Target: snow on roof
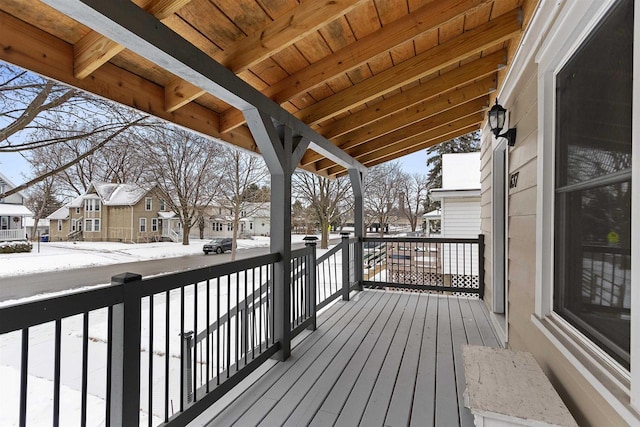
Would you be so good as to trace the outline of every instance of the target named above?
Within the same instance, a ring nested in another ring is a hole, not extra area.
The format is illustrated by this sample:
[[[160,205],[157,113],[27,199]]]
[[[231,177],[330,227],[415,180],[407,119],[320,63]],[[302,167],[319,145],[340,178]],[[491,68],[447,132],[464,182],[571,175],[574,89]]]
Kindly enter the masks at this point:
[[[94,191],[101,199],[103,204],[107,206],[116,206],[123,205],[127,206],[134,205],[150,191],[136,184],[130,184],[124,183],[120,184],[106,183],[92,183],[91,185],[85,194],[85,197]]]
[[[0,204],[0,216],[32,216],[33,214],[28,208],[22,205],[14,204]]]
[[[27,227],[33,227],[35,222],[33,217],[28,217],[24,219],[24,226]],[[49,222],[45,219],[39,219],[38,223],[38,227],[47,227],[49,226]]]
[[[62,208],[71,208],[82,207],[84,202],[84,197],[82,196],[78,196],[65,206]]]
[[[51,220],[60,220],[67,219],[69,216],[69,211],[70,205],[67,205],[60,208],[47,217],[46,219]]]
[[[431,211],[424,214],[423,217],[423,218],[428,219],[437,219],[441,217],[441,211],[440,209],[436,209],[436,210]]]
[[[175,217],[177,213],[173,212],[158,212],[158,216],[163,219],[170,219]]]
[[[480,189],[480,152],[473,152],[471,153],[462,153],[444,154],[442,157],[442,190]]]
[[[16,185],[7,177],[3,174],[0,171],[0,181],[5,183],[9,188],[7,189],[12,189],[16,187]],[[17,194],[24,198],[26,196],[25,195],[22,191],[18,191]]]

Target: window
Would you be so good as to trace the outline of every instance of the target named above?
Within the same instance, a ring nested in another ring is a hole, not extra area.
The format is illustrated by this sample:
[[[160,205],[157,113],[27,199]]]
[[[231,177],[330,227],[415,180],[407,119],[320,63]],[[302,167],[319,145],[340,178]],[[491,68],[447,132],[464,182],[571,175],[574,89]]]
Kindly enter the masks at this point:
[[[77,221],[76,219],[72,219],[71,222],[71,231],[76,231],[76,225]]]
[[[227,231],[233,231],[233,223],[227,223]]]
[[[158,230],[158,219],[156,218],[152,218],[151,221],[151,231],[153,232],[157,232]]]
[[[142,232],[146,232],[147,226],[147,219],[145,218],[140,218],[139,221],[139,231]]]
[[[76,209],[76,214],[80,214],[81,209],[80,207],[76,207],[75,211]]]
[[[553,310],[628,370],[630,366],[631,280],[631,177],[633,58],[633,1],[623,0],[617,3],[556,74],[556,96],[555,169],[554,283]]]
[[[152,197],[146,197],[145,200],[145,211],[151,211],[152,209]]]
[[[92,219],[86,219],[85,222],[85,230],[86,232],[90,232],[93,231],[92,225],[93,223]]]
[[[57,223],[57,231],[62,231],[62,220],[58,220]]]
[[[159,210],[163,212],[166,211],[166,204],[164,199],[160,199],[159,202]]]
[[[249,229],[252,230],[253,230],[253,222],[250,222],[249,225]]]
[[[90,212],[95,211],[97,212],[100,211],[100,200],[98,199],[85,199],[84,204],[84,208],[86,212]],[[79,208],[77,208],[76,212],[79,213]]]
[[[100,230],[100,219],[94,219],[94,231],[99,232]]]

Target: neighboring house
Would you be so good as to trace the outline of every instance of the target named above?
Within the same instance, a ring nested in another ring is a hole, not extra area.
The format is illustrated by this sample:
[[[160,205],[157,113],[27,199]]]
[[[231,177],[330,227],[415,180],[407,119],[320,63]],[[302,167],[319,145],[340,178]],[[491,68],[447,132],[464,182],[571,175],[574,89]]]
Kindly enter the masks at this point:
[[[436,209],[431,211],[424,214],[422,218],[424,222],[423,225],[423,229],[426,230],[427,237],[440,237],[441,223],[441,218],[442,214],[440,209]]]
[[[269,235],[270,227],[270,203],[264,203],[258,205],[248,204],[240,215],[238,236],[253,236],[258,235],[265,236]],[[232,237],[233,233],[233,214],[232,210],[219,204],[214,204],[205,209],[204,238],[223,237]],[[191,235],[196,236],[200,234],[197,225],[191,229]]]
[[[447,238],[477,238],[481,231],[480,222],[480,201],[480,152],[467,153],[445,154],[442,157],[442,189],[431,189],[431,198],[441,202],[440,217],[440,237]]]
[[[181,234],[176,228],[176,221],[172,212],[166,212],[167,205],[156,196],[152,188],[146,189],[134,184],[92,183],[85,193],[49,216],[50,226],[50,240],[55,241],[77,240],[98,241],[149,242],[169,238],[175,241],[180,240]]]
[[[23,205],[24,200],[24,196],[21,191],[6,197],[1,197],[2,194],[11,189],[16,187],[7,177],[0,173],[0,241],[25,240],[27,233],[25,226],[25,218],[34,215],[31,211]]]
[[[496,138],[485,128],[482,143],[482,231],[486,236],[486,302],[497,330],[511,349],[531,351],[581,425],[605,426],[640,425],[640,262],[640,90],[640,44],[634,42],[640,41],[640,8],[630,0],[541,1],[497,98],[508,111],[507,128],[517,128],[515,146],[509,148],[504,138]]]

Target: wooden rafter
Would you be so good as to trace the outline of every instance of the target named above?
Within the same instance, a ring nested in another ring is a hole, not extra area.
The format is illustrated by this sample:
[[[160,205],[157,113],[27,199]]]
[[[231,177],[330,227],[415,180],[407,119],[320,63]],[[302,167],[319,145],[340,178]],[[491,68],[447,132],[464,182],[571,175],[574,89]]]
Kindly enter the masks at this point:
[[[123,50],[123,46],[92,30],[81,39],[74,46],[74,70],[76,78],[83,79],[87,77],[93,72]],[[178,10],[192,0],[156,0],[149,4],[145,10],[161,21],[172,15]]]
[[[425,32],[431,30],[448,21],[488,1],[486,0],[452,0],[450,1],[434,1],[407,15],[385,26],[381,29],[347,46],[276,83],[265,89],[262,93],[281,104],[300,94],[305,92],[339,75],[354,69]],[[244,119],[240,111],[231,109],[221,115],[221,132],[227,132],[244,123]]]
[[[313,125],[338,115],[410,83],[461,61],[488,48],[498,45],[518,35],[521,31],[521,15],[519,10],[514,10],[458,36],[378,74],[294,114],[306,123]]]
[[[214,56],[216,60],[237,74],[245,71],[271,56],[276,54],[312,33],[328,23],[349,12],[367,0],[335,0],[322,5],[322,13],[317,13],[318,5],[312,1],[303,3],[289,13],[282,16],[272,22],[268,26],[233,44]],[[173,111],[191,101],[203,95],[205,91],[183,80],[177,79],[166,87],[166,111]],[[242,113],[238,111],[241,119],[241,124],[245,123]]]
[[[485,96],[460,105],[454,108],[432,116],[421,121],[386,134],[372,140],[370,144],[358,146],[344,150],[351,156],[357,159],[364,159],[369,160],[375,157],[377,152],[388,153],[406,149],[412,147],[418,141],[424,140],[424,135],[427,134],[434,138],[438,135],[447,132],[447,128],[457,121],[460,117],[479,116],[488,106],[488,97]],[[313,169],[317,171],[324,171],[334,166],[334,163],[326,159],[321,159],[315,163]]]

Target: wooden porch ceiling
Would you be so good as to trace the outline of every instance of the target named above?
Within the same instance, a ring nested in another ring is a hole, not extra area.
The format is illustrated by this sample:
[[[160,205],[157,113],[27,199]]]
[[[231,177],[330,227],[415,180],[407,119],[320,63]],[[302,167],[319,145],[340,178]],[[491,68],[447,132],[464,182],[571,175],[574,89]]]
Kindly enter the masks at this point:
[[[136,0],[132,1],[200,50],[369,168],[480,128],[493,94],[501,82],[538,0],[326,0]],[[1,0],[0,5],[0,59],[243,148],[259,152],[240,110],[145,58],[38,0]],[[303,156],[299,167],[328,176],[345,174],[345,168],[310,148]]]

